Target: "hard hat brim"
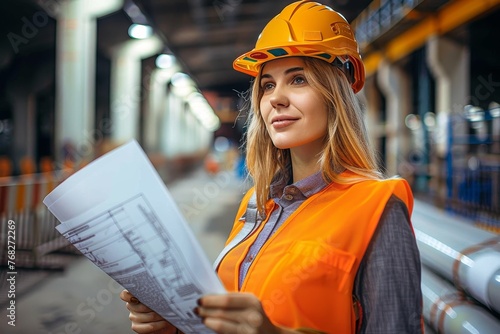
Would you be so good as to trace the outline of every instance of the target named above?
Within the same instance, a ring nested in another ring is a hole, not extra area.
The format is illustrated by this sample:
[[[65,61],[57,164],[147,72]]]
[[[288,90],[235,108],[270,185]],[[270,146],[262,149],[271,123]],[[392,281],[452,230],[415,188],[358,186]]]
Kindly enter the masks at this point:
[[[258,75],[262,64],[277,59],[288,57],[311,57],[320,59],[332,64],[336,57],[341,56],[348,56],[354,66],[356,78],[364,78],[364,66],[358,54],[354,55],[350,54],[350,48],[338,48],[334,50],[330,48],[326,48],[321,45],[307,44],[297,44],[295,45],[269,47],[258,49],[257,48],[243,54],[235,59],[233,63],[233,68],[238,71],[254,77]],[[364,82],[356,79],[352,86],[355,93],[361,90]]]

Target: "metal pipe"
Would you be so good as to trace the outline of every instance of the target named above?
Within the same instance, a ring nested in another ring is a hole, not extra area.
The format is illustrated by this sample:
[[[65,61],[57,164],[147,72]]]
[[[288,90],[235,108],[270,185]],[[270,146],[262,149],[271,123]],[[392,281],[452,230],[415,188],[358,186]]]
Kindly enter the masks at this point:
[[[455,334],[459,333],[464,334],[496,334],[500,333],[500,321],[484,308],[474,303],[465,295],[456,289],[453,285],[442,279],[424,266],[422,268],[422,279],[421,283],[423,299],[423,315],[426,322],[432,329],[441,334]]]
[[[457,216],[451,216],[436,208],[416,200],[412,218],[413,225],[422,263],[445,278],[453,282],[458,289],[462,289],[476,299],[493,310],[500,313],[500,236],[478,228],[471,223]]]

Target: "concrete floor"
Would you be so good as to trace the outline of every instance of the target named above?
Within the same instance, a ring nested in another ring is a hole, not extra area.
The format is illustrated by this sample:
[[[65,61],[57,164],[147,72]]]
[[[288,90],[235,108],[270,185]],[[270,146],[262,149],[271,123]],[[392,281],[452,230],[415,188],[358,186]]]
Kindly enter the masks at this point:
[[[0,299],[0,333],[5,334],[78,334],[121,334],[134,333],[130,328],[130,322],[124,304],[119,298],[119,293],[122,289],[118,284],[85,258],[78,256],[71,256],[64,270],[49,271],[35,270],[18,270],[16,286],[16,301],[15,327],[8,325],[7,308],[6,299]],[[212,176],[199,169],[169,183],[168,188],[182,211],[210,261],[214,260],[222,248],[233,221],[240,200],[248,186],[230,172],[223,172]],[[7,296],[6,272],[0,275],[2,281],[0,286],[2,297]]]

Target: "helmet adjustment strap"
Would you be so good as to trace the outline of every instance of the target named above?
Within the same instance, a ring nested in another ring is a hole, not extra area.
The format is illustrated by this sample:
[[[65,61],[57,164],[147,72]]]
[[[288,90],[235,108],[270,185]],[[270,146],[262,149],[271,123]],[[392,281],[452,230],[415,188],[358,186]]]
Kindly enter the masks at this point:
[[[351,85],[353,84],[355,80],[354,71],[354,67],[348,57],[345,58],[347,59],[342,59],[341,57],[337,56],[332,63],[335,67],[339,68],[345,75]]]

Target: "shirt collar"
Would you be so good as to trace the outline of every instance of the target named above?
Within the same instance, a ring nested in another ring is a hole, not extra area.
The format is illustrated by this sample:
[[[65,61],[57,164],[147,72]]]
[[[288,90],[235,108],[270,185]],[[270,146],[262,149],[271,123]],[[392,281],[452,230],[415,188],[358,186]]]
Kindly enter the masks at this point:
[[[283,194],[285,187],[293,187],[297,189],[301,192],[303,196],[307,198],[315,194],[328,185],[323,178],[321,171],[319,171],[295,183],[288,185],[289,181],[291,177],[291,170],[289,167],[287,170],[277,175],[274,180],[271,184],[270,188],[270,192],[271,198],[280,198]]]

